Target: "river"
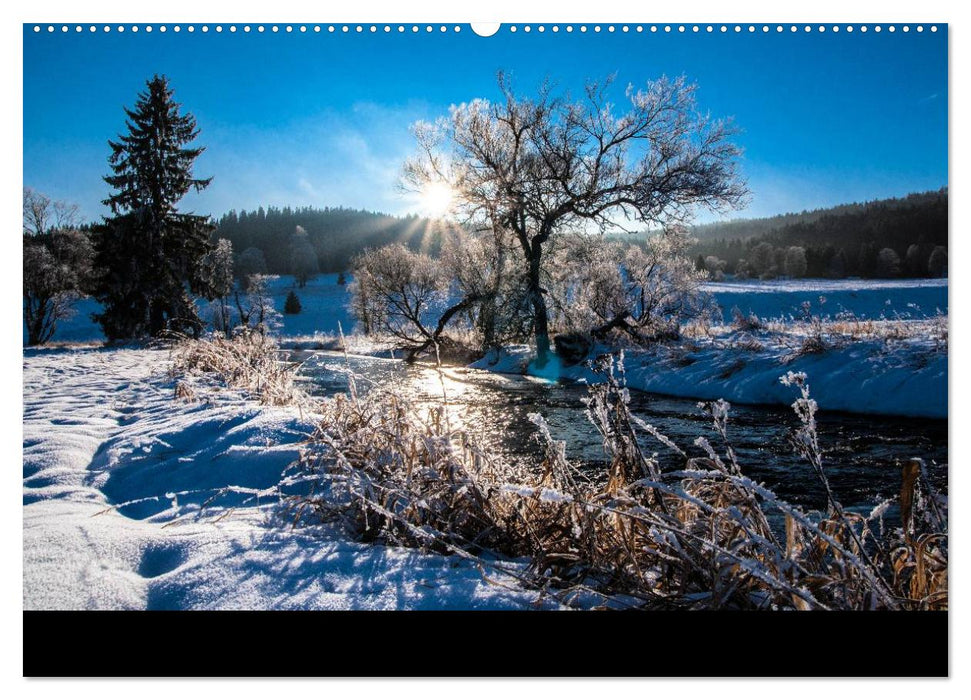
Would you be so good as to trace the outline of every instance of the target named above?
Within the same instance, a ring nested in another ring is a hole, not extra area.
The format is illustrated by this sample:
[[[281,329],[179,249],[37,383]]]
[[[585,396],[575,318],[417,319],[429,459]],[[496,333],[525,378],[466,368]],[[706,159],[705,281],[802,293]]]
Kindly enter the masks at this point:
[[[446,399],[451,427],[469,432],[496,452],[511,460],[532,460],[542,451],[527,413],[542,413],[556,438],[566,441],[567,456],[595,477],[606,470],[601,438],[585,414],[586,386],[570,383],[553,383],[533,378],[448,366],[440,372],[429,365],[409,365],[397,360],[323,352],[295,354],[304,362],[299,375],[309,393],[323,397],[348,390],[348,370],[356,374],[359,389],[394,380],[419,411]],[[899,491],[901,458],[923,457],[934,485],[946,493],[948,421],[828,412],[821,410],[817,416],[825,470],[838,499],[848,508],[866,510]],[[800,425],[792,410],[775,406],[732,405],[729,422],[729,437],[744,474],[764,483],[787,501],[812,509],[825,508],[825,495],[809,466],[793,449],[787,437]],[[720,452],[724,452],[710,419],[693,400],[631,391],[632,410],[691,455],[704,456],[693,444],[696,437],[705,436]],[[681,461],[655,439],[646,435],[643,444],[647,452],[656,452],[663,468],[680,468]]]

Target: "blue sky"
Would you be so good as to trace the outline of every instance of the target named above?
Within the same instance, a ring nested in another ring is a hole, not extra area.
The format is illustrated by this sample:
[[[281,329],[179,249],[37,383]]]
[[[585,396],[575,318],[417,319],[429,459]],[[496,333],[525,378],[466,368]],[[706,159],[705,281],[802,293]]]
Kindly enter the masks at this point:
[[[396,213],[415,211],[415,203],[395,188],[401,162],[413,151],[410,123],[446,114],[450,104],[496,95],[495,74],[500,68],[512,74],[517,91],[530,92],[547,76],[564,89],[578,90],[586,79],[616,73],[618,103],[628,82],[637,85],[662,74],[686,76],[699,84],[698,105],[716,116],[731,116],[742,130],[737,140],[746,151],[741,166],[753,195],[742,216],[760,216],[938,188],[947,184],[947,33],[943,26],[936,32],[747,33],[545,33],[502,30],[488,39],[474,35],[466,25],[461,33],[298,33],[186,32],[36,33],[24,26],[24,184],[58,198],[78,203],[87,218],[101,216],[108,189],[100,177],[107,173],[108,140],[124,130],[123,106],[131,106],[146,80],[156,73],[167,74],[183,107],[197,117],[206,151],[197,162],[196,175],[215,177],[208,191],[185,198],[187,208],[217,216],[228,210],[270,205],[349,206]]]

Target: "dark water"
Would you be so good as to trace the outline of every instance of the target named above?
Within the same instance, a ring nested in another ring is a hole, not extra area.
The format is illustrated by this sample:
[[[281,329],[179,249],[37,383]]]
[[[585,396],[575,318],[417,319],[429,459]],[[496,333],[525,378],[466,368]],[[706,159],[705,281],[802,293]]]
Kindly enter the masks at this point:
[[[530,378],[461,368],[445,368],[441,374],[433,368],[384,359],[354,356],[347,359],[332,353],[301,354],[305,361],[301,374],[313,394],[324,396],[348,390],[348,375],[339,368],[349,367],[358,377],[358,389],[394,380],[420,411],[440,404],[445,393],[452,428],[465,430],[510,459],[530,459],[542,452],[527,413],[542,413],[555,438],[567,442],[567,456],[595,477],[607,469],[600,437],[588,419],[582,401],[588,391],[583,385],[547,382]],[[936,487],[946,493],[947,467],[947,422],[940,420],[893,418],[822,411],[816,417],[826,473],[839,500],[848,508],[868,508],[897,493],[900,481],[899,459],[923,457]],[[813,509],[825,507],[825,493],[806,462],[792,450],[788,437],[800,424],[789,407],[732,405],[729,421],[729,437],[744,474],[764,483],[788,501]],[[632,411],[693,456],[705,456],[693,443],[697,436],[705,436],[721,454],[724,446],[695,400],[667,397],[631,391]],[[650,435],[642,441],[647,452],[656,452],[663,468],[681,468],[682,461]]]

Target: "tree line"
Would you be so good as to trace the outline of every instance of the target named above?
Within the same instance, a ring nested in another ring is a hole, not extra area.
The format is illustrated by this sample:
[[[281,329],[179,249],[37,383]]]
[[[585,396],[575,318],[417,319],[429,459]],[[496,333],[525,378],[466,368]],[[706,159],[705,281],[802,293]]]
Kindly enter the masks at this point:
[[[692,249],[698,267],[716,274],[733,274],[740,277],[772,278],[778,276],[844,278],[938,277],[947,275],[948,213],[948,191],[944,188],[938,191],[912,194],[905,197],[842,206],[795,215],[706,225],[692,230],[698,241]],[[734,237],[713,237],[729,231]]]
[[[398,241],[413,250],[438,255],[445,228],[440,223],[413,216],[398,217],[382,213],[339,207],[260,207],[254,211],[230,211],[217,221],[214,236],[229,240],[240,254],[251,249],[262,254],[266,272],[270,274],[296,274],[303,266],[326,273],[336,273],[348,270],[352,257],[367,247],[378,247]],[[308,247],[301,243],[301,253],[295,257],[292,251],[294,234],[304,237]]]

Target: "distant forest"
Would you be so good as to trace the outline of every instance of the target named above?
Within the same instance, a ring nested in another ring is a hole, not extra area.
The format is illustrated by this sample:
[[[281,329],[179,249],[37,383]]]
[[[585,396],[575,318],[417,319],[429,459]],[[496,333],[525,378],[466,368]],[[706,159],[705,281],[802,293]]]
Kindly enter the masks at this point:
[[[941,190],[864,203],[857,203],[757,219],[739,219],[693,227],[692,234],[698,241],[690,251],[698,267],[708,269],[716,278],[726,275],[763,278],[784,277],[922,277],[947,275],[948,190]],[[399,217],[349,208],[260,208],[255,211],[231,211],[218,220],[213,237],[231,240],[237,258],[248,249],[259,249],[265,258],[266,271],[272,274],[293,274],[296,266],[307,261],[294,261],[294,237],[297,232],[308,239],[321,272],[341,272],[349,269],[351,258],[366,248],[400,241],[410,249],[437,256],[446,224],[414,216]],[[625,239],[633,242],[649,234],[635,234]]]
[[[436,255],[440,248],[444,224],[415,216],[397,217],[385,214],[339,207],[316,208],[312,207],[292,208],[261,207],[254,211],[231,211],[218,219],[213,239],[223,238],[231,241],[237,257],[251,247],[261,250],[265,259],[267,272],[271,274],[292,274],[292,238],[299,227],[304,231],[312,246],[321,272],[341,272],[350,268],[350,258],[368,247],[377,247],[399,241],[414,250]]]
[[[716,273],[767,278],[783,275],[813,277],[921,277],[946,275],[948,234],[948,190],[941,190],[864,203],[857,203],[760,219],[742,219],[697,226],[691,232],[698,241],[691,252],[698,262]]]

